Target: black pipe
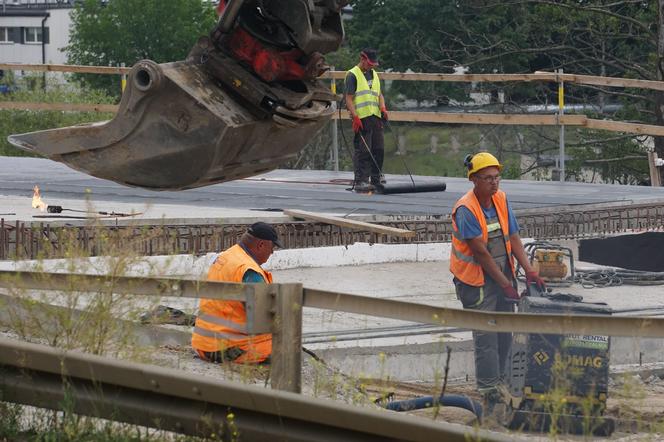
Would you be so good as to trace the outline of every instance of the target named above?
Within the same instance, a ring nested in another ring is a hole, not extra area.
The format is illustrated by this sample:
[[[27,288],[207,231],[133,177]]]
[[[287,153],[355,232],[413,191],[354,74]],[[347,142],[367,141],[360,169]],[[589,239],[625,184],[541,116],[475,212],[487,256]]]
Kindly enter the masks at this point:
[[[432,192],[442,192],[446,190],[446,182],[425,182],[421,183],[383,184],[376,186],[376,192],[380,194],[404,194],[409,193]]]
[[[42,50],[42,64],[46,64],[46,59],[45,38],[46,40],[45,24],[46,20],[50,17],[50,13],[46,12],[41,22],[42,40],[41,44]],[[43,90],[47,89],[46,88],[46,72],[43,72],[42,76],[43,78]]]
[[[436,405],[455,407],[462,408],[472,412],[481,421],[483,412],[481,404],[474,400],[466,396],[460,395],[444,395],[439,397],[437,405],[432,396],[428,396],[418,397],[413,399],[400,401],[393,401],[386,403],[384,407],[388,410],[402,412],[426,408],[430,408]]]

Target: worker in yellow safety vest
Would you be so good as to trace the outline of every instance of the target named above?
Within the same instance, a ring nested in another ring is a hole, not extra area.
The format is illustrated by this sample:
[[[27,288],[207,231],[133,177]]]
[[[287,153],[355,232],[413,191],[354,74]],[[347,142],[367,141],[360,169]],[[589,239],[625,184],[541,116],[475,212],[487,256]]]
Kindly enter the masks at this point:
[[[522,266],[526,274],[527,284],[536,284],[541,291],[545,289],[544,282],[530,264],[519,235],[519,226],[504,192],[499,189],[502,166],[495,156],[485,151],[465,157],[468,178],[475,186],[456,202],[452,212],[453,233],[450,260],[450,267],[457,295],[464,308],[487,311],[512,312],[515,304],[520,298],[517,288],[513,258]],[[499,388],[505,370],[511,342],[511,334],[473,331],[477,388],[483,394],[489,414],[502,398]]]
[[[202,298],[200,304],[192,336],[192,346],[200,358],[206,361],[219,363],[230,362],[249,364],[262,364],[269,363],[272,349],[272,334],[264,334],[249,336],[247,332],[247,316],[244,302],[208,299]],[[273,283],[272,274],[261,267],[271,256],[275,247],[283,247],[273,226],[263,222],[256,222],[243,235],[238,243],[220,254],[211,266],[208,273],[208,280],[241,283]]]
[[[378,75],[374,69],[379,63],[376,49],[366,48],[360,54],[359,63],[347,72],[345,83],[345,101],[352,120],[352,128],[355,133],[353,162],[354,166],[354,190],[358,192],[370,192],[377,186],[386,183],[382,172],[384,153],[383,120],[388,121],[388,115]]]

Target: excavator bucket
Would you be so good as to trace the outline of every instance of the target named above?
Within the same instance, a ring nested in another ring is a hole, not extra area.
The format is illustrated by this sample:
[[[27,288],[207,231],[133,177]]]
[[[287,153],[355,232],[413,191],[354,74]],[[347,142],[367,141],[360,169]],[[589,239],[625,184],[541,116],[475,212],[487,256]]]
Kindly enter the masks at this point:
[[[321,54],[336,49],[344,38],[339,13],[346,0],[329,0],[314,4],[306,0],[230,0],[211,36],[200,38],[185,61],[161,64],[146,60],[133,65],[117,114],[111,121],[87,124],[10,136],[9,141],[15,146],[60,162],[90,175],[127,185],[156,190],[183,190],[246,177],[272,170],[294,157],[333,115],[336,95],[315,79],[325,69]]]
[[[146,61],[138,62],[130,73],[117,115],[110,121],[35,132],[10,136],[9,141],[16,146],[60,162],[90,175],[127,185],[158,190],[178,190],[198,187],[241,178],[269,171],[295,156],[332,116],[333,112],[330,102],[334,97],[311,82],[298,81],[293,91],[284,86],[269,87],[242,68],[233,60],[218,53],[208,55],[204,63],[188,61],[163,64]],[[260,110],[260,102],[269,98],[287,103],[270,114]],[[208,70],[216,70],[227,82],[214,82]],[[200,49],[208,44],[204,37],[195,50]],[[252,104],[244,92],[255,100]]]

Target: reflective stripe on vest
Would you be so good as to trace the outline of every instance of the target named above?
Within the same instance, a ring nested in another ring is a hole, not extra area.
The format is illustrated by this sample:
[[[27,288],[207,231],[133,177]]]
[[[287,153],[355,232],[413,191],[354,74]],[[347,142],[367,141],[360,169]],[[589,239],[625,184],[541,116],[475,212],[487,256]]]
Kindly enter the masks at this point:
[[[457,250],[455,249],[457,248],[452,247],[452,253],[459,259],[465,262],[478,264],[478,263],[474,258],[473,256],[469,256],[465,255]]]
[[[210,315],[205,313],[201,313],[196,317],[206,322],[231,328],[238,331],[238,332],[246,334],[247,330],[246,324],[241,324],[222,318],[222,317]]]
[[[195,333],[208,338],[212,338],[217,340],[221,339],[232,340],[242,339],[247,336],[239,333],[223,332],[217,332],[211,331],[201,327],[195,326],[193,332]]]
[[[511,244],[509,240],[509,219],[506,196],[502,190],[493,195],[492,201],[496,209],[498,223],[493,222],[488,224],[483,211],[472,189],[458,200],[453,209],[452,223],[453,227],[452,244],[450,258],[450,272],[461,281],[469,285],[479,287],[483,286],[485,281],[482,267],[473,257],[472,251],[467,242],[460,237],[458,227],[454,218],[457,209],[461,206],[468,208],[478,221],[482,230],[482,240],[487,246],[489,237],[489,225],[493,232],[501,228],[505,242],[505,246],[511,271],[514,273],[514,267],[511,252]]]
[[[357,114],[360,119],[374,115],[380,118],[381,117],[379,96],[381,92],[380,85],[380,81],[375,70],[373,70],[373,79],[371,89],[369,86],[364,74],[358,66],[356,66],[348,71],[348,75],[354,75],[356,79],[356,90],[353,96],[353,103]]]

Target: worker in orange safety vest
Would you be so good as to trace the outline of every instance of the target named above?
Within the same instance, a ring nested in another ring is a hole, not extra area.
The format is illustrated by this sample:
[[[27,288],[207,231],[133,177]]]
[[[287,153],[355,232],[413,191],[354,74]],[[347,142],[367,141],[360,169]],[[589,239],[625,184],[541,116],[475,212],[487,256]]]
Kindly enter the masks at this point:
[[[247,316],[244,302],[207,299],[200,299],[199,310],[192,336],[192,346],[200,358],[206,361],[219,363],[230,362],[249,364],[269,364],[272,348],[272,334],[247,335]],[[261,267],[271,256],[275,247],[283,247],[273,226],[263,222],[256,222],[242,236],[239,243],[219,254],[209,270],[208,281],[217,281],[243,283],[273,283],[272,274]]]
[[[474,187],[457,201],[452,212],[453,234],[450,261],[450,270],[453,275],[456,293],[464,308],[487,311],[512,312],[515,304],[520,298],[517,288],[513,258],[517,260],[526,272],[527,284],[536,284],[541,291],[545,289],[544,282],[530,264],[519,235],[519,226],[504,192],[499,190],[500,174],[503,167],[493,155],[487,152],[466,156],[464,164],[467,169],[467,174]],[[511,334],[474,331],[476,378],[479,391],[484,397],[488,413],[503,399],[498,387],[504,374],[511,343]]]

